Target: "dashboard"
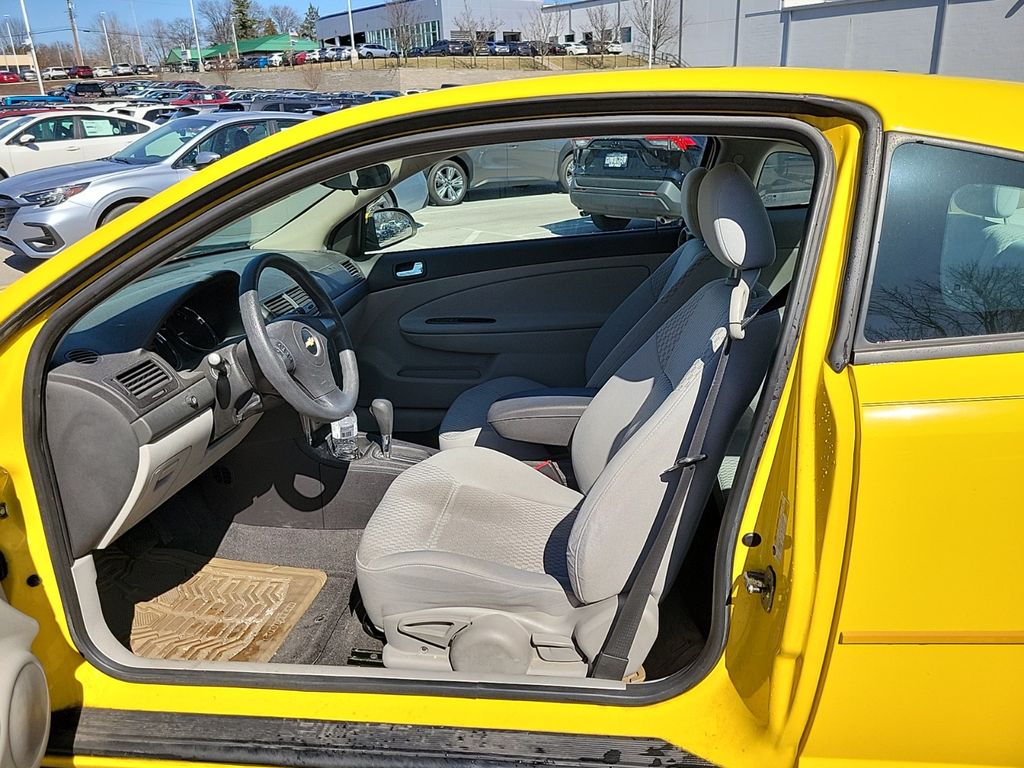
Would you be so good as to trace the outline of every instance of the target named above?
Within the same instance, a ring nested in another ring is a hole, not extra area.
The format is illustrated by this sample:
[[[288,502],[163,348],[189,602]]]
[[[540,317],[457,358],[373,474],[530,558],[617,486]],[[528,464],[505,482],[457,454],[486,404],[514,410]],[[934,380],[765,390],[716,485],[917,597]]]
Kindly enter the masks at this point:
[[[74,557],[107,546],[241,442],[269,405],[248,351],[238,301],[240,275],[251,260],[262,253],[246,249],[169,262],[118,291],[87,313],[67,332],[53,354],[45,391],[47,433]],[[333,252],[284,252],[312,273],[344,315],[366,295],[365,281],[356,264]],[[259,292],[266,320],[314,309],[306,293],[283,273],[269,269],[261,278]]]

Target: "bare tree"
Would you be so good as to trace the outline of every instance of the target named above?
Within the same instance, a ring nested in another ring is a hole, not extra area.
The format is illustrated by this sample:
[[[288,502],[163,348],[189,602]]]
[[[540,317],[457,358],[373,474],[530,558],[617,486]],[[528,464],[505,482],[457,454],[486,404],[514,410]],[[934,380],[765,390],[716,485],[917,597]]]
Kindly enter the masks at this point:
[[[561,34],[561,29],[564,22],[564,12],[556,6],[545,6],[539,2],[526,16],[524,24],[524,32],[528,40],[538,45],[543,54],[546,50],[546,44],[557,41],[557,37]]]
[[[455,23],[460,33],[464,35],[466,40],[474,45],[474,52],[477,43],[493,40],[496,32],[504,24],[501,19],[492,15],[488,16],[478,14],[470,7],[469,0],[464,0],[464,7],[462,12],[455,17]]]
[[[612,11],[609,5],[603,4],[586,8],[586,14],[593,33],[593,39],[596,41],[606,42],[614,39],[618,39],[619,35],[618,31],[615,27],[615,23]]]
[[[101,61],[108,61],[107,45],[109,40],[110,54],[115,62],[131,62],[137,59],[137,49],[134,32],[114,13],[107,13],[103,19],[97,16],[86,31],[90,32],[88,44],[84,47],[86,52],[85,56],[86,60]]]
[[[415,27],[422,22],[422,15],[415,5],[407,0],[388,0],[386,7],[388,21],[388,25],[392,31],[394,46],[403,57],[417,41],[415,37]]]
[[[297,30],[303,20],[298,13],[291,7],[283,4],[275,4],[269,6],[268,15],[280,33],[286,33],[290,30]]]
[[[301,69],[301,77],[304,84],[307,88],[315,91],[319,91],[324,75],[324,71],[322,67],[318,66],[307,65]]]
[[[678,22],[678,5],[672,0],[633,0],[630,17],[637,34],[645,49],[653,44],[653,49],[656,55],[665,43],[674,38],[679,31]],[[652,17],[652,4],[653,6],[653,26],[651,22]]]
[[[232,5],[231,0],[200,0],[196,5],[196,11],[203,19],[205,23],[204,31],[207,38],[215,43],[225,43],[233,40],[232,31]]]

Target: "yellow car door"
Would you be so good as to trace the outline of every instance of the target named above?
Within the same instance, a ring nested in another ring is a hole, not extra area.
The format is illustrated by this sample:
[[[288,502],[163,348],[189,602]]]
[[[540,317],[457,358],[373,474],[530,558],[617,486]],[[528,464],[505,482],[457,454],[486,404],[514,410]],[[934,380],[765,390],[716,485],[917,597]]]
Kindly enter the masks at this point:
[[[1024,524],[1018,477],[1024,461],[1024,270],[1024,156],[988,148],[896,134],[889,141],[887,182],[851,369],[859,438],[850,551],[828,672],[806,751],[811,766],[841,755],[849,759],[997,765],[1020,764],[1024,754],[1017,694],[1024,681],[1024,617],[1017,592]]]

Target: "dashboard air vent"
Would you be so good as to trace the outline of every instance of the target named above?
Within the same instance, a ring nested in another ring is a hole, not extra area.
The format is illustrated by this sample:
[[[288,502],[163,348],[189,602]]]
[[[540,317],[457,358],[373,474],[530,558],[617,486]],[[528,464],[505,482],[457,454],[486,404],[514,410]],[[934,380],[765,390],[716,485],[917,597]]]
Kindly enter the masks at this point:
[[[350,260],[346,259],[342,259],[342,264],[346,271],[352,276],[358,280],[363,280],[364,278],[362,273],[356,264]]]
[[[304,290],[298,286],[294,286],[283,293],[264,301],[265,306],[273,318],[292,313],[307,314],[312,308],[312,301]]]
[[[171,380],[170,374],[151,359],[147,359],[117,374],[114,379],[133,397],[140,400],[153,389],[168,384]]]
[[[95,350],[78,348],[68,351],[65,355],[66,361],[82,364],[92,364],[98,361],[99,355]]]

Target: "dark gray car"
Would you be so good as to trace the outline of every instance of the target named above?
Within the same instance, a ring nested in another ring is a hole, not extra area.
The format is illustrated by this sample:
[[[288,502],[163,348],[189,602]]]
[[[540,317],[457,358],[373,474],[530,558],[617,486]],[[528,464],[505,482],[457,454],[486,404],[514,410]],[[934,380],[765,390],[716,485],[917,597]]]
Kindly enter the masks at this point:
[[[554,139],[479,146],[437,163],[427,171],[429,200],[433,205],[448,206],[460,204],[470,190],[491,185],[522,186],[541,183],[556,183],[567,193],[573,170],[573,146],[570,140]]]

